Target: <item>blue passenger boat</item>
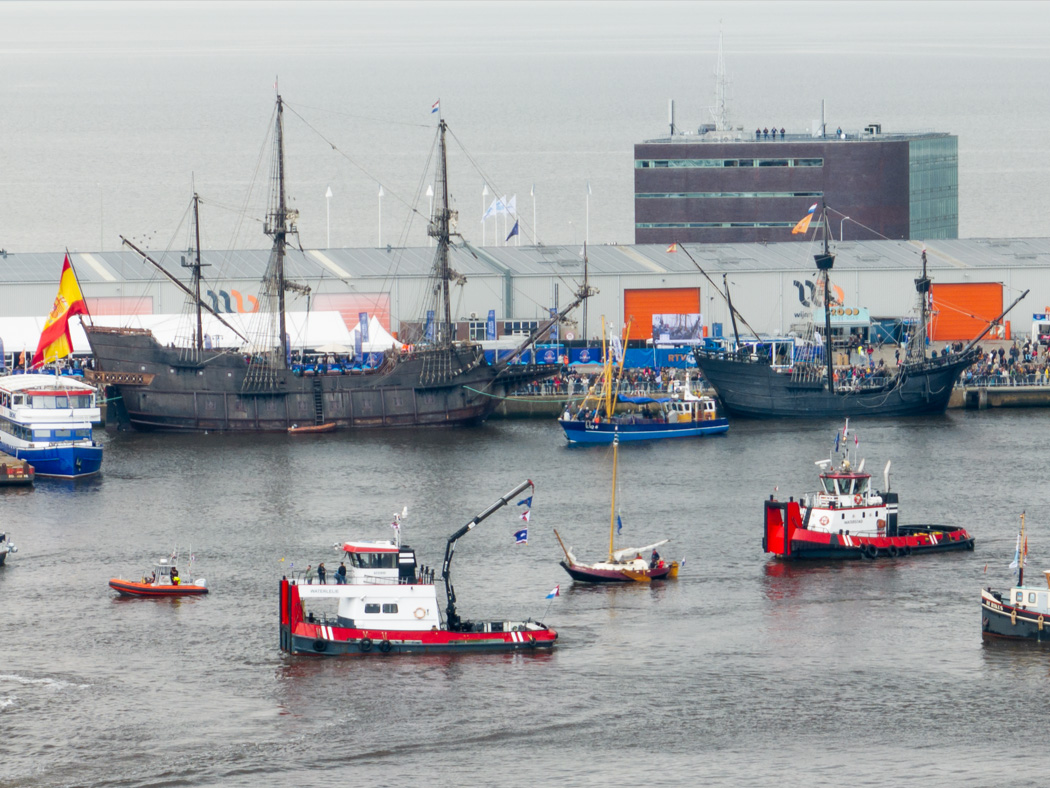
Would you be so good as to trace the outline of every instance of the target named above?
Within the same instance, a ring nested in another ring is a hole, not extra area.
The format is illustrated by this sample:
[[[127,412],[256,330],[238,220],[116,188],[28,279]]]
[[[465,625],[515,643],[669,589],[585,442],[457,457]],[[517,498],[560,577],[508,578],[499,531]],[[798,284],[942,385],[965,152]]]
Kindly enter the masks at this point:
[[[559,421],[569,442],[611,444],[615,437],[624,442],[700,436],[722,433],[728,431],[728,420],[719,413],[716,400],[706,396],[697,397],[686,391],[679,397],[618,396],[616,401],[641,406],[636,410],[607,416],[601,406],[589,407],[586,400],[573,412],[567,409]]]
[[[78,378],[51,374],[18,374],[0,377],[0,449],[16,458],[28,461],[33,467],[37,476],[75,478],[99,473],[101,467],[103,447],[93,439],[92,423],[101,419],[95,389]]]

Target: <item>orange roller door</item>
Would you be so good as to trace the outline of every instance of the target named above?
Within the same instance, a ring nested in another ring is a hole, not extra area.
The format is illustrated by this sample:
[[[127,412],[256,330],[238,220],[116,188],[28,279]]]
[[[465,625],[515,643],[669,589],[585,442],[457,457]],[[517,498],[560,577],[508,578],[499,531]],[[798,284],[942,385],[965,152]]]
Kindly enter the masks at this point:
[[[931,290],[935,315],[932,320],[932,330],[931,339],[935,341],[968,341],[974,338],[994,319],[1003,311],[1003,287],[1001,283],[966,283],[962,284],[933,284]]]
[[[630,339],[652,339],[652,315],[657,314],[700,314],[700,288],[659,288],[657,289],[624,290],[624,325],[631,321]]]

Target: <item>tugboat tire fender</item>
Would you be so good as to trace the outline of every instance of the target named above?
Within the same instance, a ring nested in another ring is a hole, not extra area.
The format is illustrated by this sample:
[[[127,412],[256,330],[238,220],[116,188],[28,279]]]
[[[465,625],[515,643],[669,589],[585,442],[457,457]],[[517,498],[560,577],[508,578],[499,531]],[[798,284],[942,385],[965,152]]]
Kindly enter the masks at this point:
[[[361,652],[366,652],[370,651],[373,645],[373,641],[370,637],[365,637],[360,640],[358,645]]]
[[[530,648],[535,649],[538,644],[536,638],[530,635],[528,639],[529,645]]]
[[[888,554],[891,558],[895,558],[899,556],[900,550],[895,546],[891,546],[887,550]]]
[[[379,651],[385,653],[389,653],[392,647],[392,646],[389,640],[384,640],[379,643],[378,647]]]
[[[973,551],[975,548],[975,540],[971,539],[967,541],[966,545],[966,549],[969,551]]]
[[[327,647],[326,641],[322,639],[318,639],[313,642],[312,646],[314,650],[319,653],[326,651]]]
[[[904,545],[900,550],[901,555],[908,556],[912,555],[912,549],[910,545]]]
[[[866,544],[863,549],[864,556],[870,559],[875,559],[878,555],[878,549],[875,545],[871,544]]]
[[[1016,609],[1015,609],[1011,611],[1011,625],[1016,625],[1017,618],[1017,614]]]
[[[1037,620],[1038,628],[1039,631],[1043,631],[1044,627],[1044,616],[1040,615]]]

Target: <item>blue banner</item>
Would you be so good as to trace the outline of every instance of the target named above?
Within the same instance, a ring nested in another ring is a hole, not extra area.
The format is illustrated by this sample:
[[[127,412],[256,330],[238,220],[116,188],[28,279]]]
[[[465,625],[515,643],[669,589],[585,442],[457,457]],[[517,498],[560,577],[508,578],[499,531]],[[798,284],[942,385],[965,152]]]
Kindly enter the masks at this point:
[[[551,328],[549,336],[551,342],[557,343],[559,339],[559,327],[556,321]],[[555,318],[559,311],[555,308],[549,308],[550,318]]]
[[[354,347],[355,354],[354,357],[357,362],[360,363],[362,358],[362,342],[361,331],[355,332]]]
[[[663,348],[627,349],[624,367],[628,369],[647,368],[664,368],[669,367],[683,369],[696,367],[691,348]],[[602,352],[601,347],[591,347],[589,348],[571,348],[568,352],[570,365],[600,365],[602,361]]]
[[[486,340],[494,340],[497,338],[496,329],[495,309],[491,309],[488,313],[486,324]]]
[[[434,329],[434,322],[435,314],[434,310],[427,310],[426,315],[426,321],[424,331],[424,335],[427,341],[433,341]]]
[[[368,315],[365,311],[359,314],[359,323],[361,339],[362,342],[369,342],[368,323]]]

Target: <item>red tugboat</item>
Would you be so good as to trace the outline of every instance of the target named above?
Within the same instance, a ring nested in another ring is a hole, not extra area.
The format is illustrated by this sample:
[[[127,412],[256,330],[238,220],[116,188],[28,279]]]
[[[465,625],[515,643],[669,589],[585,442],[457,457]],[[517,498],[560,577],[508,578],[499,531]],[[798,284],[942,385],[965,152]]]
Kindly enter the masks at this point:
[[[884,470],[885,493],[872,489],[870,474],[863,472],[864,460],[854,469],[847,447],[842,449],[840,465],[835,466],[835,455],[839,454],[840,437],[844,443],[849,437],[847,420],[845,429],[836,436],[836,446],[830,458],[816,463],[821,469],[819,490],[798,500],[778,501],[772,495],[764,504],[763,550],[785,560],[816,559],[872,559],[960,549],[974,550],[974,538],[961,527],[942,525],[898,525],[898,494],[889,491],[889,461]],[[854,451],[858,443],[854,435]]]
[[[280,648],[290,653],[320,655],[461,652],[480,652],[549,649],[555,645],[558,633],[537,621],[466,621],[456,612],[456,597],[449,573],[457,540],[524,490],[533,488],[531,480],[520,484],[449,537],[441,573],[448,597],[443,621],[440,616],[433,570],[417,564],[413,549],[401,543],[400,517],[395,517],[396,541],[346,542],[342,547],[348,566],[345,584],[313,583],[283,577],[280,583]],[[316,614],[307,603],[335,602],[335,611]]]

